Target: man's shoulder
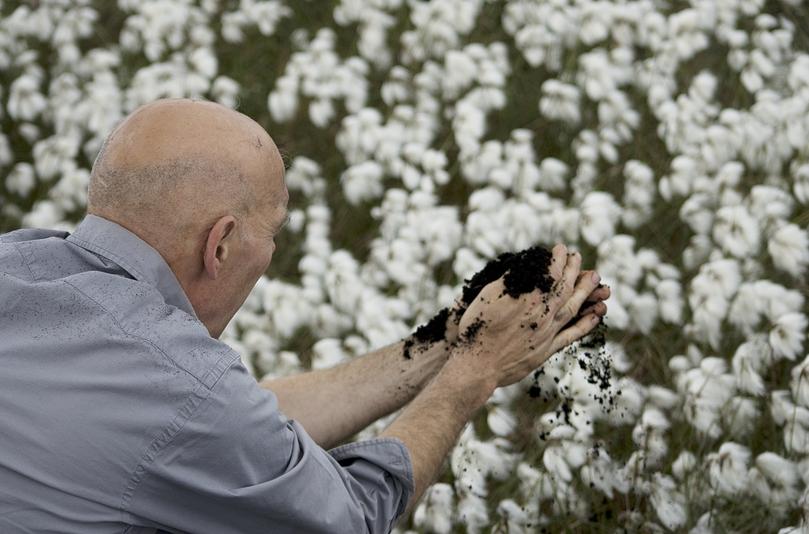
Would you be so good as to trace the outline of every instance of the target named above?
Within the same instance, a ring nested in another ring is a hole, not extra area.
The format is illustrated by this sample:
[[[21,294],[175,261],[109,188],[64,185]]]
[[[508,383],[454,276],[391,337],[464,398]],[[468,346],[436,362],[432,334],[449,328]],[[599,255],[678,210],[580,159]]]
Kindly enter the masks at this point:
[[[154,287],[147,283],[117,275],[94,271],[89,271],[62,278],[62,282],[84,298],[87,306],[94,307],[96,311],[108,317],[113,326],[128,337],[136,339],[202,383],[208,388],[212,387],[224,371],[239,355],[224,343],[211,337],[205,326],[196,318],[176,307],[166,303],[161,293]]]
[[[58,237],[63,238],[70,234],[65,231],[36,228],[24,228],[20,229],[14,230],[4,234],[0,234],[0,243],[12,243],[42,239],[50,237]]]

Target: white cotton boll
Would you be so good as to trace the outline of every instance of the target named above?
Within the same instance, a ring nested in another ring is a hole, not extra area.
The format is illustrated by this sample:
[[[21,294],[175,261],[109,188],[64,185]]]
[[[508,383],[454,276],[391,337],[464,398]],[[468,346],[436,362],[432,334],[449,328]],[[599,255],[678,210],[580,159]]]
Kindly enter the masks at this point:
[[[506,408],[497,406],[489,411],[487,418],[488,426],[495,435],[505,437],[511,434],[515,429],[517,422],[515,416]]]
[[[334,105],[330,99],[317,99],[310,103],[308,110],[308,115],[311,122],[318,128],[325,128],[335,115]]]
[[[570,467],[565,459],[565,454],[561,447],[557,446],[551,446],[546,448],[543,454],[542,460],[545,467],[552,476],[558,480],[568,483],[572,481],[572,473]]]
[[[300,232],[303,228],[306,222],[306,216],[302,209],[293,209],[289,211],[289,222],[286,227],[289,232],[296,233]]]
[[[519,534],[531,531],[531,529],[526,530],[527,524],[530,522],[524,506],[523,508],[512,499],[505,499],[500,502],[497,507],[497,513],[506,520],[506,526],[509,533]]]
[[[680,401],[680,397],[677,393],[659,385],[651,385],[647,390],[648,400],[650,403],[659,408],[669,410],[675,408]]]
[[[425,528],[432,532],[439,534],[445,534],[451,531],[453,523],[454,493],[452,487],[445,483],[436,483],[429,487],[425,493],[424,497],[415,511],[413,517],[414,525],[419,528]]]
[[[373,160],[369,160],[349,167],[340,177],[344,193],[347,199],[352,205],[356,205],[363,201],[381,197],[383,193],[382,179],[384,174],[384,169],[379,163]]]
[[[757,280],[754,284],[762,299],[766,301],[764,312],[765,316],[773,323],[781,316],[788,313],[794,313],[802,309],[805,299],[802,293],[796,290],[788,290],[782,286],[766,280]]]
[[[721,324],[726,315],[729,306],[727,299],[737,288],[741,279],[741,275],[738,263],[733,260],[721,259],[700,266],[699,274],[692,279],[688,300],[692,310],[692,320],[687,327],[687,332],[701,340],[708,341],[714,348],[718,347],[721,335]]]
[[[464,493],[459,500],[457,510],[457,517],[460,523],[464,524],[468,532],[481,532],[483,528],[489,525],[488,507],[486,501],[482,498],[472,493]]]
[[[53,228],[59,224],[64,218],[64,214],[57,204],[50,200],[41,200],[34,203],[32,210],[24,215],[22,221],[22,227],[47,228]]]
[[[215,78],[218,67],[218,62],[216,57],[211,49],[206,47],[200,47],[192,52],[189,58],[189,62],[196,71],[209,79]]]
[[[696,233],[702,235],[708,234],[714,226],[715,214],[714,200],[708,195],[701,193],[695,193],[686,200],[682,205],[679,212],[680,219],[687,224]]]
[[[697,459],[691,451],[683,450],[678,456],[672,464],[672,472],[678,480],[682,481],[692,472],[693,472],[697,465]]]
[[[794,209],[794,200],[784,188],[766,185],[756,185],[752,187],[749,196],[749,203],[750,213],[762,223],[784,220],[790,217]]]
[[[751,346],[746,344],[738,346],[732,360],[732,366],[738,389],[755,396],[762,396],[765,392],[765,386],[763,380],[758,371],[761,367],[762,360],[750,350]]]
[[[594,246],[613,236],[615,231],[615,226],[620,216],[621,211],[620,207],[609,193],[594,191],[587,194],[581,204],[581,231],[583,239],[589,244]]]
[[[666,438],[662,432],[648,429],[644,429],[637,425],[633,430],[633,440],[645,456],[644,461],[644,465],[650,468],[656,468],[660,467],[661,462],[668,452],[668,446]]]
[[[642,293],[630,301],[628,308],[629,313],[632,318],[633,323],[641,333],[648,334],[652,329],[657,319],[658,306],[658,302],[654,295],[650,293]]]
[[[685,496],[676,489],[676,484],[674,480],[667,476],[659,473],[654,473],[652,479],[650,499],[653,506],[661,523],[668,528],[673,530],[682,526],[685,522],[687,518],[687,505]]]
[[[795,402],[809,409],[809,354],[803,361],[792,369],[790,386]]]
[[[31,121],[37,118],[47,107],[47,99],[39,92],[40,76],[30,72],[27,72],[14,80],[11,84],[6,108],[10,117],[17,120],[24,121]]]
[[[771,392],[770,414],[777,425],[783,425],[790,416],[795,412],[796,406],[792,403],[792,399],[788,390],[777,390]]]
[[[504,480],[510,476],[518,456],[510,452],[511,446],[511,442],[503,438],[496,438],[490,441],[480,441],[474,440],[469,442],[469,450],[474,453],[481,471],[484,476],[491,476],[497,480]]]
[[[238,82],[226,76],[218,76],[213,82],[211,88],[211,94],[216,101],[230,108],[236,108],[237,104],[237,100],[240,89]]]
[[[622,345],[616,342],[608,340],[605,345],[606,352],[612,356],[612,367],[619,373],[625,373],[631,369],[635,362],[631,359]]]
[[[36,179],[33,166],[29,163],[25,162],[20,162],[15,165],[6,177],[5,184],[7,191],[14,193],[22,197],[27,197],[34,187],[36,183]]]
[[[470,442],[475,441],[473,435],[473,430],[465,430],[461,438],[460,444],[453,449],[450,458],[450,464],[452,471],[455,476],[455,485],[458,492],[463,494],[470,493],[480,496],[485,496],[488,492],[486,480],[486,473],[480,464],[480,458],[474,449],[468,445]],[[464,435],[472,436],[464,439]]]
[[[800,313],[788,313],[778,318],[775,323],[769,334],[769,342],[774,354],[776,358],[785,358],[793,360],[802,349],[804,340],[806,336],[806,330],[809,322],[804,314]]]
[[[721,410],[722,421],[729,434],[729,435],[741,440],[749,439],[750,434],[757,422],[760,415],[760,411],[756,400],[744,397],[733,397]]]
[[[555,158],[549,158],[542,159],[539,169],[539,186],[542,190],[551,191],[557,191],[564,190],[566,186],[567,177],[569,170],[568,166],[563,162]]]
[[[793,192],[798,202],[805,204],[809,203],[809,163],[800,164],[796,161],[793,161],[790,167],[793,180]]]
[[[809,410],[799,406],[796,406],[792,414],[786,419],[783,434],[785,447],[788,452],[803,454],[809,453]]]
[[[682,382],[678,384],[678,389],[682,389],[685,397],[684,412],[686,420],[699,432],[715,438],[721,434],[720,419],[720,409],[735,395],[735,378],[731,375],[725,373],[726,365],[724,360],[713,357],[703,358],[699,367],[688,370],[682,378]]]
[[[755,463],[756,468],[762,473],[771,484],[780,488],[794,493],[794,497],[797,497],[797,485],[799,481],[799,477],[794,463],[772,452],[766,452],[761,454],[756,458]]]
[[[705,458],[708,465],[708,475],[713,489],[721,495],[732,496],[744,491],[747,485],[748,465],[751,455],[748,447],[732,442],[726,442],[719,448],[718,452],[711,453]]]
[[[297,112],[298,100],[297,94],[293,92],[283,91],[272,91],[268,96],[268,108],[274,119],[279,122],[286,122],[292,119]]]
[[[682,289],[680,283],[676,280],[667,279],[661,281],[653,287],[657,295],[657,301],[659,305],[659,313],[662,320],[668,323],[675,325],[681,324],[683,304]]]
[[[752,334],[761,319],[765,301],[754,284],[746,283],[741,285],[731,305],[729,312],[729,321],[748,335]]]
[[[695,269],[707,261],[714,247],[710,238],[706,235],[695,235],[691,237],[689,244],[683,252],[683,263],[686,268],[690,270]]]
[[[0,166],[4,166],[8,165],[13,162],[14,157],[8,140],[7,136],[1,133],[0,134]],[[0,118],[2,118],[2,112],[0,112]],[[2,96],[2,91],[0,91],[0,96]]]
[[[644,410],[639,423],[642,428],[649,429],[665,430],[669,428],[670,424],[664,413],[657,408],[648,405]]]
[[[615,466],[607,453],[600,447],[596,446],[588,450],[587,463],[582,466],[580,470],[581,481],[590,487],[598,490],[609,498],[612,498],[614,489],[619,489],[620,483],[616,475]]]
[[[453,263],[453,272],[461,279],[467,279],[471,277],[485,266],[487,261],[471,249],[466,247],[461,247],[456,251]]]
[[[623,200],[625,208],[622,216],[624,224],[631,228],[637,228],[646,222],[651,214],[651,206],[654,200],[655,191],[654,175],[651,169],[643,163],[636,160],[630,160],[625,164],[624,172],[626,179]]]
[[[353,326],[353,319],[350,315],[342,313],[332,306],[328,304],[319,304],[316,309],[312,323],[313,328],[316,328],[323,336],[338,336]]]
[[[776,267],[781,269],[796,277],[802,276],[809,264],[809,238],[806,231],[794,224],[790,223],[782,226],[771,235],[767,245],[767,249]]]
[[[725,251],[739,258],[744,258],[756,254],[760,246],[760,234],[758,225],[743,206],[724,206],[717,211],[715,223],[713,229],[713,238]]]
[[[503,193],[498,189],[491,187],[487,187],[473,192],[470,196],[468,202],[470,209],[478,211],[493,211],[501,206],[505,199]]]

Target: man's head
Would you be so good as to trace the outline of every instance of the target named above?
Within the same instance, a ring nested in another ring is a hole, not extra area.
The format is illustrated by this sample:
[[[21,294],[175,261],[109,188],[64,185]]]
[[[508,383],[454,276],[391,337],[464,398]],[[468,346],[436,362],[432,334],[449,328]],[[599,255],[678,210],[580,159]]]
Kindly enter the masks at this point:
[[[199,317],[216,339],[244,301],[257,280],[269,265],[275,248],[274,238],[286,219],[288,194],[284,181],[284,162],[274,142],[263,128],[247,116],[216,103],[183,99],[165,99],[146,104],[128,115],[107,138],[93,166],[89,186],[87,212],[109,219],[127,228],[155,248],[171,267]]]

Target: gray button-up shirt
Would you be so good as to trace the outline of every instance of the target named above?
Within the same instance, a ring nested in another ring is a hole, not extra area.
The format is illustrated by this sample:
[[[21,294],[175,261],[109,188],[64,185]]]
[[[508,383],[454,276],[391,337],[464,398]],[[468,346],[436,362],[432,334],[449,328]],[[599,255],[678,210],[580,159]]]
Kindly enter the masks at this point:
[[[170,268],[158,252],[130,231],[104,218],[88,215],[73,233],[27,228],[0,236],[0,532],[142,533],[159,531],[203,533],[388,532],[413,492],[412,464],[402,441],[388,437],[353,443],[326,451],[317,445],[299,423],[284,416],[273,393],[259,386],[230,347],[208,335]]]

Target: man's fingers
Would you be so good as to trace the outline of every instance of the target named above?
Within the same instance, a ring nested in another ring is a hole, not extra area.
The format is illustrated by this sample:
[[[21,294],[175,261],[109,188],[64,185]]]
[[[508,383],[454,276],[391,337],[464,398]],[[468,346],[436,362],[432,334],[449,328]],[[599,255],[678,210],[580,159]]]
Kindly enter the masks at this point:
[[[575,252],[567,254],[567,262],[563,270],[562,277],[558,284],[563,301],[569,298],[576,286],[576,281],[579,275],[582,259],[580,253]]]
[[[581,310],[577,315],[580,317],[582,317],[588,314],[592,313],[602,317],[606,315],[607,310],[607,306],[602,302],[597,302]]]
[[[556,281],[560,280],[562,277],[563,270],[567,262],[567,248],[562,244],[556,244],[552,250],[552,259],[549,271],[553,279]]]
[[[600,318],[594,314],[589,314],[582,317],[571,326],[559,332],[552,342],[551,353],[555,353],[591,332],[600,322]]]
[[[600,280],[600,276],[594,271],[588,271],[579,281],[570,297],[558,311],[556,315],[556,320],[562,324],[566,323],[576,316],[587,298],[599,284]]]
[[[587,297],[586,302],[596,302],[606,300],[610,297],[611,291],[609,287],[605,285],[601,284]]]

